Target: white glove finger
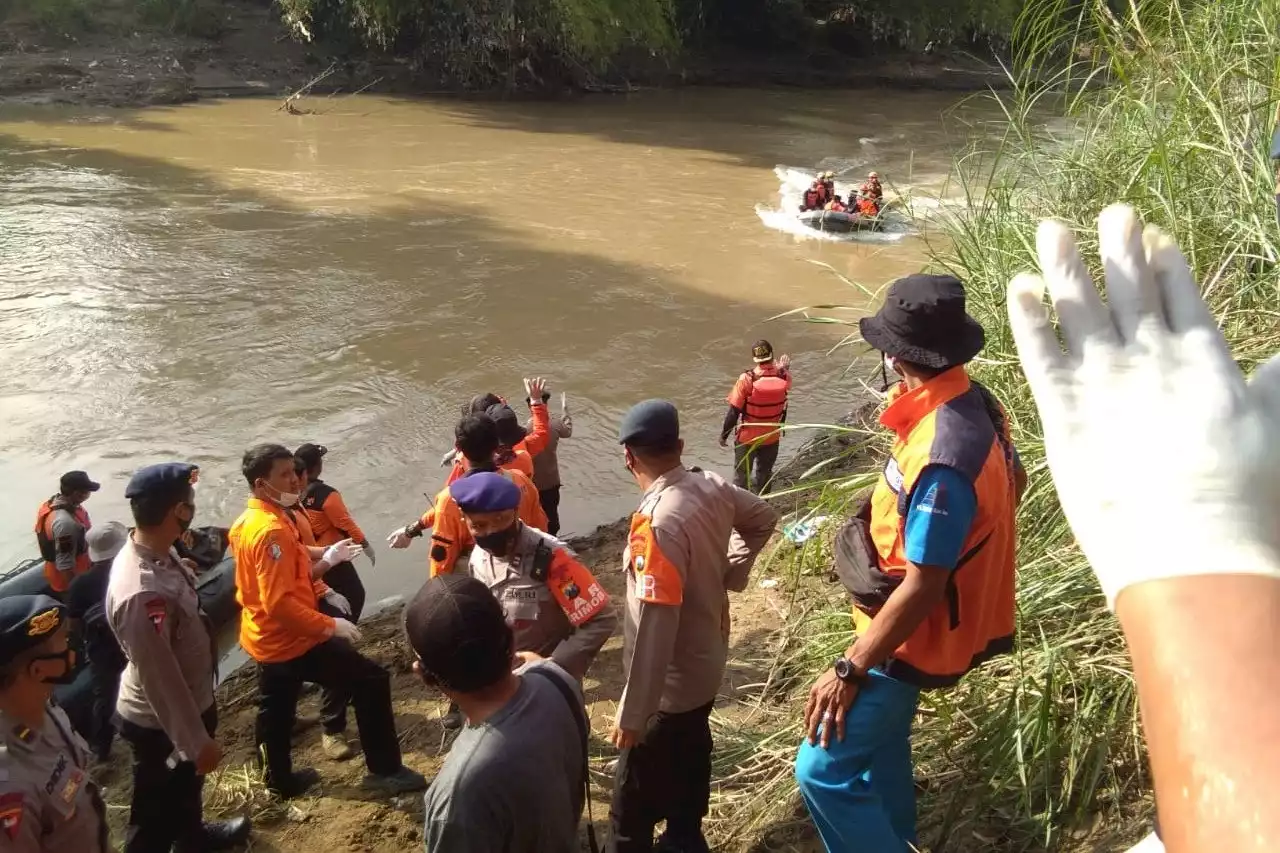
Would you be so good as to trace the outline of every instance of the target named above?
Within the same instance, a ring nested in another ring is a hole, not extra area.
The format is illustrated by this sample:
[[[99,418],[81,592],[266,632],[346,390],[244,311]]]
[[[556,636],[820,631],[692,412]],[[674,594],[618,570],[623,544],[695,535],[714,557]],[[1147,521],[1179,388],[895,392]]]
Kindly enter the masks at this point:
[[[1169,328],[1154,274],[1148,263],[1142,240],[1142,225],[1133,209],[1126,205],[1114,204],[1103,210],[1098,219],[1099,248],[1105,272],[1107,296],[1115,326],[1123,343],[1130,343],[1138,337],[1140,325],[1156,333]]]
[[[1038,226],[1036,241],[1039,261],[1069,354],[1075,360],[1083,359],[1086,348],[1095,345],[1117,345],[1119,341],[1111,316],[1098,294],[1095,284],[1081,258],[1073,235],[1062,223],[1047,219]]]
[[[1149,225],[1143,231],[1144,251],[1158,287],[1165,315],[1171,330],[1178,332],[1204,327],[1218,332],[1217,324],[1204,302],[1187,260],[1175,242],[1157,226]]]
[[[1044,421],[1050,421],[1050,413],[1059,411],[1063,404],[1060,390],[1053,377],[1067,370],[1066,359],[1056,337],[1043,301],[1045,283],[1040,277],[1027,274],[1018,274],[1010,283],[1007,296],[1007,305],[1011,329],[1023,369]]]

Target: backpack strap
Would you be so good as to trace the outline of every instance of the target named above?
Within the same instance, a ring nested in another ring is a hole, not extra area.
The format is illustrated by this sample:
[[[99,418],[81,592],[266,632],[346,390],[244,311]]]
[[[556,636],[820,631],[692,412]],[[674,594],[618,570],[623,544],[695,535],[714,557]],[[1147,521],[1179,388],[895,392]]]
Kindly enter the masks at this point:
[[[542,668],[530,668],[523,675],[536,675],[554,685],[569,706],[578,732],[582,750],[582,781],[585,797],[585,812],[587,820],[587,831],[589,850],[593,853],[600,853],[591,818],[592,806],[591,801],[588,751],[590,727],[582,701],[562,678]]]

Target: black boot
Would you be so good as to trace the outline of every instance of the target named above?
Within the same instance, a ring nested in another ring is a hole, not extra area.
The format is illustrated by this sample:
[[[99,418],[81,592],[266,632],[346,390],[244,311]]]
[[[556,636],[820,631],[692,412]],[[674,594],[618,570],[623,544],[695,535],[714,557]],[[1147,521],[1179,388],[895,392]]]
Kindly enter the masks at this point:
[[[179,843],[176,847],[176,853],[213,853],[243,845],[248,839],[253,825],[248,817],[238,817],[230,819],[203,823],[199,836],[191,841]]]
[[[291,778],[279,781],[273,779],[267,783],[268,790],[283,799],[291,799],[302,795],[320,782],[320,777],[317,771],[311,768],[306,768],[293,771]]]

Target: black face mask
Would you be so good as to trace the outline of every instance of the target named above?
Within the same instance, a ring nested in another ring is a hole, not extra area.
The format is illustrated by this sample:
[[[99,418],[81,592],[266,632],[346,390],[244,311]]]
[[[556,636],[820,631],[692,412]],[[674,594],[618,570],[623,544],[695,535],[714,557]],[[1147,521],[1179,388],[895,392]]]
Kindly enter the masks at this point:
[[[475,536],[475,540],[478,547],[495,557],[502,558],[507,556],[515,540],[518,527],[518,520],[509,527],[497,532],[488,534]]]
[[[56,685],[64,685],[72,683],[75,679],[77,674],[74,669],[75,663],[75,654],[74,649],[69,648],[62,652],[37,656],[32,660],[62,660],[65,665],[64,673],[59,676],[43,679],[44,683]]]

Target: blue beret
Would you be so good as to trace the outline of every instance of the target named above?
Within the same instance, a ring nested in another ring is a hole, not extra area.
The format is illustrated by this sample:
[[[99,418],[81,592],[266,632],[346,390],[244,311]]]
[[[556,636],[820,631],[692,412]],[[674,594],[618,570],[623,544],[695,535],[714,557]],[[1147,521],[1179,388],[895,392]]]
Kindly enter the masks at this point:
[[[664,400],[652,399],[637,404],[630,409],[623,418],[619,430],[619,444],[643,447],[670,444],[679,438],[680,433],[678,412],[674,404]]]
[[[140,469],[132,477],[126,487],[124,495],[129,499],[150,495],[171,493],[181,486],[193,485],[198,477],[198,466],[186,463],[162,463]]]
[[[464,513],[485,513],[516,509],[520,505],[521,493],[519,487],[504,475],[492,472],[476,472],[461,478],[450,485],[450,494]]]
[[[45,595],[15,595],[0,599],[0,662],[6,663],[15,656],[39,645],[49,638],[68,618],[64,606],[54,599]]]

